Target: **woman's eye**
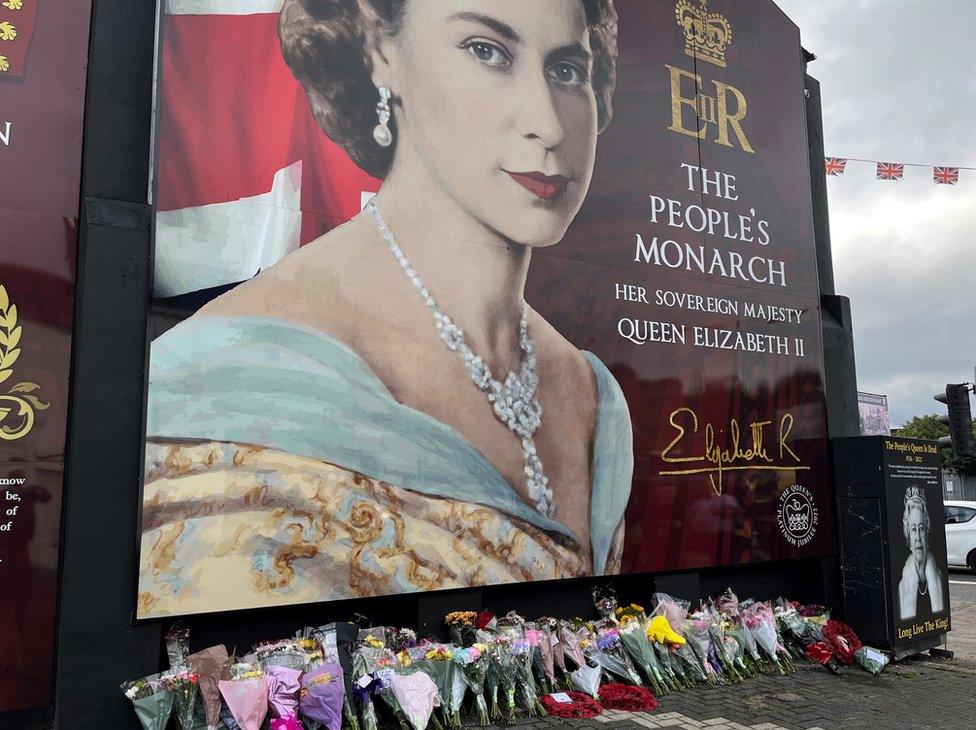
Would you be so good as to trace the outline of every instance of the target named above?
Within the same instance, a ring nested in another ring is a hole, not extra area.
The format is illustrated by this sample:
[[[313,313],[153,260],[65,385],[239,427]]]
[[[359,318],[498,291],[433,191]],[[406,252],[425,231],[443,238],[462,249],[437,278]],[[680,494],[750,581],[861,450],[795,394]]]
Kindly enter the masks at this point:
[[[576,85],[583,84],[586,80],[585,72],[576,65],[568,62],[560,62],[553,65],[549,71],[551,79],[561,84]]]
[[[469,52],[482,62],[488,65],[495,66],[503,66],[509,64],[509,59],[506,53],[499,47],[489,43],[481,41],[471,42],[467,47]]]

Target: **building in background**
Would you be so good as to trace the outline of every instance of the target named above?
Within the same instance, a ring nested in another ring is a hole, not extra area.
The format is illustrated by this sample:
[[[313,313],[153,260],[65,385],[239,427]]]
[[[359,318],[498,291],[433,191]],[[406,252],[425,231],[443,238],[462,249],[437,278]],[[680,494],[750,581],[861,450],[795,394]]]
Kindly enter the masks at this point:
[[[858,403],[860,426],[860,434],[865,436],[878,435],[891,435],[890,419],[888,407],[887,395],[874,394],[858,391]]]

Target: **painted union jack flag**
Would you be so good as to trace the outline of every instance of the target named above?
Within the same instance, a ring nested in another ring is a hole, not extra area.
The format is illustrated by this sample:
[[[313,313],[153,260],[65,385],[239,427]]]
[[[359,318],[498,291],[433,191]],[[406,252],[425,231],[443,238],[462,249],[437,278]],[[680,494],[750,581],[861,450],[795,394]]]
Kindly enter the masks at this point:
[[[825,171],[828,176],[840,176],[844,174],[848,160],[844,158],[829,157],[825,159]]]
[[[933,177],[935,184],[950,185],[956,185],[959,180],[959,168],[949,167],[937,167],[934,168]]]
[[[878,180],[887,180],[898,181],[903,180],[904,172],[904,165],[899,163],[889,163],[877,162],[877,174],[876,176]]]

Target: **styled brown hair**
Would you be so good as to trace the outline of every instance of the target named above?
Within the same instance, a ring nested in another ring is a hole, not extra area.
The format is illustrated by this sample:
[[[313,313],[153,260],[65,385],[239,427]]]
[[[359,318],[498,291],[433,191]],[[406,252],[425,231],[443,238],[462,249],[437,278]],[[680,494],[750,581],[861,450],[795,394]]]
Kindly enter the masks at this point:
[[[295,76],[305,89],[315,119],[326,134],[345,149],[355,163],[372,176],[382,178],[388,173],[394,154],[394,147],[384,148],[375,143],[371,132],[377,123],[376,106],[379,94],[371,79],[370,61],[366,49],[366,30],[373,28],[389,33],[396,33],[407,0],[285,0],[279,19],[279,36],[284,58]],[[593,58],[592,84],[596,95],[599,131],[605,129],[612,117],[612,98],[615,84],[617,49],[617,15],[612,0],[580,0],[585,9]],[[389,122],[395,134],[395,118]]]

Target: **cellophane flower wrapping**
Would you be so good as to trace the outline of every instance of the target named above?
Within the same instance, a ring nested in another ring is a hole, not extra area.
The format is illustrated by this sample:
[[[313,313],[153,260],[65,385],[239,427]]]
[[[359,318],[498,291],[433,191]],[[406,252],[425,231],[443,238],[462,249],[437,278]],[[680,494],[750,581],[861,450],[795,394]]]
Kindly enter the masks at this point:
[[[198,694],[198,678],[196,674],[187,670],[183,670],[167,676],[167,680],[174,697],[174,706],[177,719],[182,730],[191,730],[194,726],[194,717]]]
[[[353,683],[353,692],[363,723],[363,730],[376,730],[378,723],[373,697],[378,696],[396,715],[399,709],[393,696],[389,680],[381,678],[378,673],[379,669],[388,668],[391,673],[398,663],[392,649],[386,645],[387,635],[385,631],[360,631],[359,642],[352,657],[353,674],[356,679]],[[366,677],[370,677],[370,684],[365,686],[360,685]]]
[[[614,617],[618,604],[614,587],[610,585],[592,587],[592,593],[595,607],[603,620],[610,620]]]
[[[330,730],[341,730],[345,692],[342,667],[337,664],[324,664],[303,674],[301,678],[300,698],[298,707],[302,717],[310,719],[324,726]]]
[[[678,627],[683,625],[684,620],[688,618],[690,607],[690,603],[681,599],[674,598],[668,594],[661,592],[654,593],[652,599],[654,608],[649,618],[659,615],[662,615],[672,627]]]
[[[661,672],[658,664],[653,645],[647,635],[645,627],[640,620],[632,619],[622,623],[620,627],[620,638],[624,647],[639,670],[643,672],[654,691],[660,695],[666,693]]]
[[[301,686],[300,681],[301,671],[287,667],[271,664],[264,667],[268,688],[268,697],[270,714],[272,718],[281,718],[296,717]]]
[[[628,683],[640,686],[641,680],[629,658],[620,638],[619,630],[615,627],[605,627],[598,632],[596,640],[589,648],[588,653],[590,657],[604,669]]]
[[[586,666],[587,662],[584,653],[584,646],[593,640],[591,629],[584,625],[575,627],[564,621],[559,628],[559,636],[563,655],[576,667]],[[568,670],[573,668],[567,665]]]
[[[543,669],[550,685],[550,689],[554,690],[558,685],[556,670],[557,665],[565,673],[565,665],[560,651],[558,657],[556,650],[559,644],[556,634],[558,627],[557,620],[547,617],[538,620],[538,625],[541,636],[538,648]]]
[[[547,714],[538,697],[538,691],[532,672],[534,649],[526,639],[522,638],[514,641],[511,646],[516,660],[517,693],[525,710],[532,716],[543,716]]]
[[[712,680],[720,679],[721,667],[712,661],[711,654],[711,638],[709,630],[709,622],[704,619],[695,619],[691,618],[684,621],[682,625],[687,644],[692,650],[707,676]]]
[[[230,658],[225,647],[220,644],[186,656],[186,662],[190,669],[198,675],[198,687],[202,703],[207,730],[214,730],[220,721],[220,711],[222,702],[218,684],[220,680],[226,673],[230,666]]]
[[[417,670],[409,674],[395,674],[391,679],[393,693],[398,703],[414,730],[425,730],[435,707],[440,706],[440,699],[437,686],[425,672]]]
[[[455,652],[455,660],[462,668],[467,684],[471,691],[479,724],[484,727],[490,725],[490,718],[485,695],[485,686],[490,660],[487,644],[476,643],[471,646]]]
[[[781,675],[786,673],[781,659],[787,652],[780,644],[776,630],[774,617],[770,608],[763,603],[755,603],[742,612],[743,623],[756,642],[759,648],[774,664]]]
[[[138,719],[144,730],[164,730],[169,722],[173,710],[174,696],[162,674],[156,674],[131,682],[124,683],[121,687],[125,695],[132,703]]]
[[[178,623],[172,626],[167,632],[165,639],[167,654],[171,672],[175,673],[187,668],[187,664],[186,659],[189,652],[189,646],[190,630],[184,624]]]
[[[515,722],[515,708],[517,677],[517,660],[512,650],[511,640],[504,636],[496,636],[492,648],[493,664],[498,675],[502,706],[502,719],[511,724]]]
[[[218,687],[227,709],[241,730],[261,730],[268,712],[268,685],[260,665],[256,662],[239,662],[230,667],[230,679],[219,680]]]
[[[598,692],[603,669],[598,665],[589,665],[585,663],[570,673],[571,685],[581,692],[585,693],[594,699],[598,699]]]
[[[863,669],[874,675],[878,675],[889,662],[888,656],[876,649],[867,646],[863,646],[854,652],[854,657],[858,665]]]
[[[463,689],[466,688],[463,672],[453,660],[454,646],[445,644],[428,644],[417,649],[426,649],[422,659],[414,660],[414,669],[426,672],[436,685],[441,699],[441,705],[443,716],[450,727],[460,727],[460,706],[463,699]]]

